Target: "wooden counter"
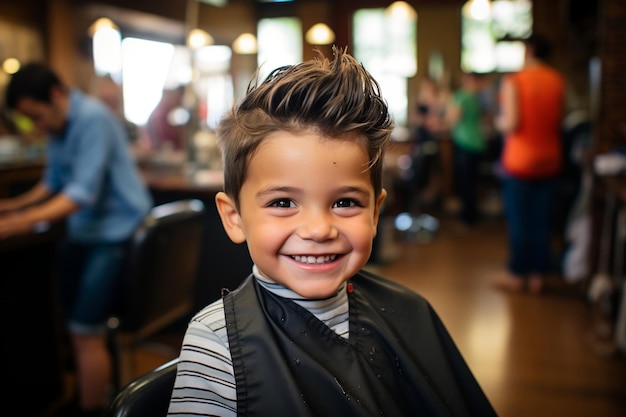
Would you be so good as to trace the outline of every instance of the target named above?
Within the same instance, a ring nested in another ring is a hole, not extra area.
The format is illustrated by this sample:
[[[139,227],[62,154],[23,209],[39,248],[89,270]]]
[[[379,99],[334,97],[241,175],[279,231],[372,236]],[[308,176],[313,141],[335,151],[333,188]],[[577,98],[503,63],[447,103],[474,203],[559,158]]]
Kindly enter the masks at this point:
[[[5,198],[15,196],[30,189],[41,177],[44,166],[44,159],[20,159],[13,161],[4,161],[0,162],[0,198]]]
[[[152,192],[167,192],[174,191],[214,197],[216,193],[223,189],[223,174],[221,171],[201,170],[191,171],[181,164],[167,165],[169,164],[157,164],[143,163],[139,165],[141,175]]]

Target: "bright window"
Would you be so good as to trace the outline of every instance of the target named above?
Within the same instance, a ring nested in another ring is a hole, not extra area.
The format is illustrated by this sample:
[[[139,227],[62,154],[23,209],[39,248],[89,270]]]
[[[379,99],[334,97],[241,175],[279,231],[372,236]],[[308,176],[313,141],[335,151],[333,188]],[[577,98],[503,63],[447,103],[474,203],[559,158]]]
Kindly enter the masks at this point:
[[[380,84],[383,96],[387,100],[390,112],[397,126],[406,126],[407,122],[408,102],[408,79],[417,73],[417,14],[411,6],[404,2],[394,2],[387,8],[361,9],[356,11],[353,17],[353,33],[354,55],[374,77]]]
[[[207,127],[211,130],[216,130],[219,121],[225,112],[232,106],[234,93],[232,79],[229,73],[231,63],[232,51],[230,47],[223,45],[210,45],[197,50],[195,62],[198,73],[198,79],[195,81],[196,93],[202,104],[200,108],[200,117],[203,122],[202,127]]]
[[[147,121],[149,116],[160,100],[175,49],[172,44],[135,38],[126,38],[122,41],[123,83],[123,93],[125,118],[136,125],[144,125]]]
[[[462,9],[462,41],[461,64],[463,70],[467,72],[473,71],[483,73],[494,71],[505,72],[518,70],[522,66],[524,49],[519,39],[527,38],[532,32],[532,0],[495,0],[490,3],[488,0],[468,0]]]
[[[302,62],[302,26],[300,20],[294,17],[279,17],[277,18],[265,18],[259,20],[257,28],[257,37],[258,47],[257,58],[260,69],[259,76],[262,81],[272,70],[282,66],[296,64]]]
[[[92,41],[93,45],[93,54],[95,73],[100,76],[109,76],[118,83],[120,82],[122,66],[121,57],[121,36],[119,30],[111,27],[105,27],[98,30],[94,33]]]

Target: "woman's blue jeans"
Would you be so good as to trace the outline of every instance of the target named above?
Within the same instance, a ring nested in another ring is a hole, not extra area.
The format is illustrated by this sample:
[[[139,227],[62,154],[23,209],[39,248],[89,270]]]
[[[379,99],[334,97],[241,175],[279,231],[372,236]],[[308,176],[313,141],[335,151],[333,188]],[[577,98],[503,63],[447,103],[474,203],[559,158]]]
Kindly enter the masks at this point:
[[[549,272],[551,264],[551,208],[553,196],[554,179],[526,180],[508,176],[503,179],[503,195],[505,215],[508,229],[509,259],[508,268],[511,273],[520,276],[532,274],[544,274]]]

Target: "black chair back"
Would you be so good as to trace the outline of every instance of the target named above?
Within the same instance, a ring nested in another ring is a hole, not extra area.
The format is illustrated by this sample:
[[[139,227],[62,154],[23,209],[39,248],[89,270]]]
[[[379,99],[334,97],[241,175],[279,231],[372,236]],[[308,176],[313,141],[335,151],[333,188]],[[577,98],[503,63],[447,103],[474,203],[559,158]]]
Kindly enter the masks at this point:
[[[119,313],[109,319],[112,350],[115,362],[116,382],[118,388],[129,382],[136,373],[134,361],[133,349],[153,335],[182,320],[189,318],[194,309],[194,291],[198,273],[203,238],[205,231],[204,204],[199,200],[191,199],[171,202],[154,207],[148,217],[135,233],[130,243],[120,282],[121,306]]]
[[[111,417],[155,417],[166,416],[168,411],[169,403],[175,380],[179,358],[176,358],[137,378],[120,390],[109,405],[106,416]]]

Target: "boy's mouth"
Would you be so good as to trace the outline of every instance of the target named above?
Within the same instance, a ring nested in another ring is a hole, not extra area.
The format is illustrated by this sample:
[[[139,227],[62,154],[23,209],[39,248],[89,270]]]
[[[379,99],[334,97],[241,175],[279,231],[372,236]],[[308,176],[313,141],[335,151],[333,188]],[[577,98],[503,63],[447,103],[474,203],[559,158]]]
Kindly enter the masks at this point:
[[[331,262],[335,260],[338,255],[334,254],[332,255],[313,256],[311,255],[308,256],[304,255],[293,255],[291,256],[295,261],[310,264],[321,264]]]

